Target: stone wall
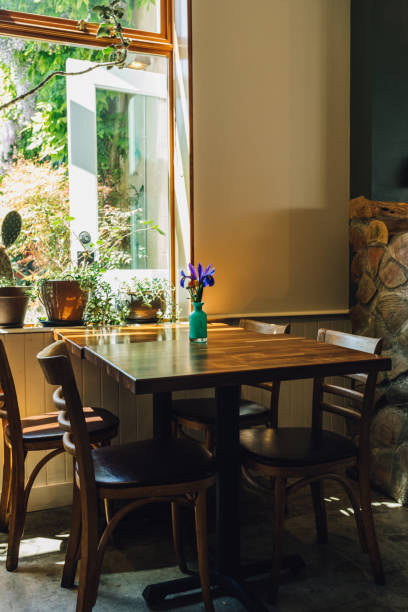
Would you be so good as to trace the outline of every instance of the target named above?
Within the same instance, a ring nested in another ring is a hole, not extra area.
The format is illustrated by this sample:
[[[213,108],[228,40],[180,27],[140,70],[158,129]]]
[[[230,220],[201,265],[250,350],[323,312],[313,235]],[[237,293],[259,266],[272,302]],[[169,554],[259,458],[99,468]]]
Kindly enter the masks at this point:
[[[353,333],[383,338],[383,354],[392,357],[392,371],[380,374],[375,414],[372,427],[372,482],[388,494],[404,504],[408,504],[408,204],[397,203],[375,202],[359,197],[350,202],[351,285],[352,306],[351,315]]]

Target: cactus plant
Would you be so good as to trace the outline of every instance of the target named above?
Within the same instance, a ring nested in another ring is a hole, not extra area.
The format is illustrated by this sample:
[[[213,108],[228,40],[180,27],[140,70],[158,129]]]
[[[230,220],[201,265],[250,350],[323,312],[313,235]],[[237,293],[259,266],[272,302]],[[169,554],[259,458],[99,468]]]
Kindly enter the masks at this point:
[[[1,231],[3,246],[0,246],[0,278],[6,278],[10,280],[10,284],[12,284],[14,280],[14,276],[10,259],[5,250],[16,241],[21,231],[22,220],[20,214],[16,211],[10,211],[5,217],[1,227]]]

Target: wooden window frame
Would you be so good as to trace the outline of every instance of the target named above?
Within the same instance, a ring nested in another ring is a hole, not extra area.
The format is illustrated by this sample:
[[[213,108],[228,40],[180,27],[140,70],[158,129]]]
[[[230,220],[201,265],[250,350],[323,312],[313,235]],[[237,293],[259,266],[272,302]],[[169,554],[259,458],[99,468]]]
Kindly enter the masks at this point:
[[[94,22],[86,22],[85,31],[79,29],[78,20],[33,14],[0,9],[0,35],[19,37],[26,37],[68,44],[102,47],[109,46],[110,42],[102,39],[96,39],[98,24]],[[152,52],[167,51],[172,50],[172,19],[173,13],[172,0],[161,0],[160,33],[143,31],[130,28],[124,28],[124,33],[132,42],[132,46],[138,44],[138,50],[145,50],[147,44]]]
[[[124,36],[131,40],[129,52],[158,54],[168,58],[169,127],[169,180],[170,272],[170,277],[172,284],[176,281],[175,258],[175,205],[174,182],[174,99],[173,40],[173,0],[161,0],[161,29],[160,33],[145,32],[140,30],[123,28]],[[110,45],[112,41],[96,38],[98,23],[86,23],[86,31],[80,31],[78,20],[68,19],[11,11],[0,9],[0,36],[7,36],[19,38],[27,38],[69,45],[104,48]],[[191,15],[191,7],[188,14]]]

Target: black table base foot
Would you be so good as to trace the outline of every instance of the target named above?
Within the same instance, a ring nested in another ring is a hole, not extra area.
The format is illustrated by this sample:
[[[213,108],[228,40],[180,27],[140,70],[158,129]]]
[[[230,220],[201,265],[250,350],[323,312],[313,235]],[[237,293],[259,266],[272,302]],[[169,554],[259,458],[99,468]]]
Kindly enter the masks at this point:
[[[217,573],[211,576],[211,583],[212,587],[219,587],[219,595],[216,589],[213,594],[215,597],[228,595],[239,600],[248,612],[268,612],[267,609],[257,597],[248,590],[245,584],[228,576]],[[142,595],[146,602],[150,606],[154,606],[163,601],[169,595],[180,595],[187,592],[200,589],[200,581],[198,576],[187,577],[149,585],[144,590]]]
[[[251,563],[241,566],[239,580],[225,575],[219,572],[211,572],[211,587],[219,587],[219,594],[216,588],[213,593],[214,597],[227,595],[238,599],[243,605],[248,612],[269,612],[265,606],[251,590],[249,585],[245,583],[245,579],[257,576],[268,574],[270,570],[271,564],[270,559]],[[142,594],[145,600],[148,605],[154,606],[162,601],[169,595],[180,595],[187,592],[201,589],[199,575],[188,570],[192,574],[185,577],[149,585],[144,590]],[[289,572],[293,575],[302,570],[305,566],[303,559],[297,555],[287,556],[282,558],[282,572]],[[273,596],[267,600],[269,601],[273,600]]]
[[[248,587],[243,581],[234,579],[232,577],[217,573],[215,578],[217,584],[221,589],[223,595],[227,595],[235,598],[240,601],[248,612],[268,612],[268,610],[261,601]]]
[[[194,576],[189,576],[184,578],[176,579],[149,585],[144,589],[142,595],[148,605],[155,605],[166,598],[166,596],[180,594],[193,590],[200,589],[200,581],[198,575]]]

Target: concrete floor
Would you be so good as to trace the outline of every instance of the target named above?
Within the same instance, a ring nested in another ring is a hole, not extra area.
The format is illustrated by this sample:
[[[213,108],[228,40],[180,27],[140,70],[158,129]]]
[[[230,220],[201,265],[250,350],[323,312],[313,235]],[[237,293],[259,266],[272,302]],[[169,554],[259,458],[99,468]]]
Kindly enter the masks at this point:
[[[408,612],[408,510],[376,493],[372,496],[378,535],[387,577],[387,586],[375,586],[371,576],[368,559],[360,550],[352,514],[342,492],[334,483],[326,492],[330,537],[329,545],[316,546],[312,509],[307,489],[290,498],[286,529],[285,548],[287,552],[302,554],[307,568],[296,576],[291,576],[282,584],[277,605],[269,608],[281,612],[366,612]],[[110,546],[106,553],[95,612],[145,611],[149,609],[141,596],[144,587],[149,583],[181,576],[175,565],[167,510],[164,508],[140,512],[129,516],[118,531],[116,547]],[[4,565],[7,536],[0,533],[0,611],[37,612],[75,610],[76,592],[60,588],[59,584],[69,523],[70,511],[68,507],[58,510],[35,512],[28,514],[21,550],[19,570],[12,573],[7,572]],[[242,515],[242,555],[244,559],[268,557],[268,543],[272,540],[270,502],[245,488],[243,492]],[[152,609],[194,612],[204,609],[199,596],[192,594],[163,602]],[[218,593],[214,603],[217,611],[242,611],[242,607],[237,601]],[[254,590],[261,596],[266,593],[267,583],[266,579],[252,583]],[[191,523],[188,515],[185,523]]]

